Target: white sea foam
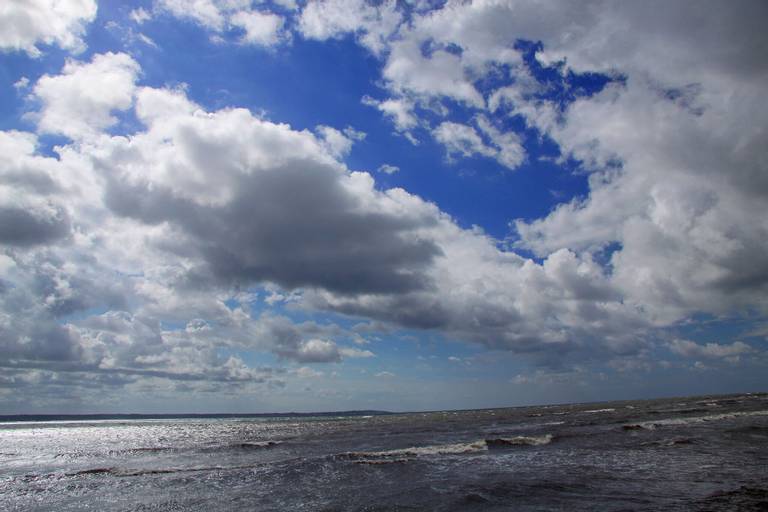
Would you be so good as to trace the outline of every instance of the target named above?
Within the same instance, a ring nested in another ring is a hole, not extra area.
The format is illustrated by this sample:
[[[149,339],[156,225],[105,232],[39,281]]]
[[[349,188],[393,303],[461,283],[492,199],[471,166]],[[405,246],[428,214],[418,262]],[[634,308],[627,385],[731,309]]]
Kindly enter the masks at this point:
[[[613,408],[606,408],[602,409],[599,409],[582,411],[585,413],[596,413],[609,412],[613,412],[616,410]]]
[[[735,412],[682,418],[672,418],[642,422],[634,424],[628,424],[624,425],[624,430],[630,430],[638,428],[652,430],[658,427],[685,425],[743,417],[760,416],[768,416],[768,410],[760,410],[756,411]]]
[[[251,448],[267,448],[275,446],[282,444],[281,441],[276,441],[271,440],[267,441],[257,441],[237,443],[229,446],[235,448],[242,448],[246,449]]]
[[[484,439],[470,443],[462,443],[416,447],[383,451],[374,451],[348,452],[340,455],[344,458],[361,459],[413,458],[421,456],[462,454],[485,451],[487,447]]]
[[[534,446],[539,446],[549,444],[554,437],[550,434],[539,436],[519,436],[507,438],[486,439],[485,442],[487,446]]]
[[[487,452],[489,447],[512,446],[538,446],[545,445],[551,442],[554,437],[550,434],[539,436],[520,436],[483,439],[468,443],[459,443],[406,448],[382,451],[362,451],[341,453],[338,457],[353,460],[360,463],[391,462],[403,462],[424,456],[447,455],[456,455]]]

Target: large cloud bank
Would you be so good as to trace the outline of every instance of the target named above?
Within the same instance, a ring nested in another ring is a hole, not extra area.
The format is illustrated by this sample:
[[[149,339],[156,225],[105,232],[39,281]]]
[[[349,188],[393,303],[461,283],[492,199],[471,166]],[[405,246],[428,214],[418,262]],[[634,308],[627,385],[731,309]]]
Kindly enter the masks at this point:
[[[577,159],[589,177],[589,195],[565,202],[537,221],[510,220],[511,238],[503,244],[477,229],[463,229],[437,206],[402,189],[380,190],[369,173],[350,170],[341,159],[354,141],[335,129],[299,130],[239,107],[209,111],[190,100],[184,90],[141,86],[141,64],[125,53],[105,53],[67,62],[60,74],[42,76],[30,90],[40,109],[31,114],[38,132],[0,131],[0,365],[12,370],[6,380],[34,379],[27,369],[94,374],[122,386],[141,377],[229,385],[282,385],[281,369],[249,366],[236,356],[222,356],[222,347],[266,351],[287,362],[318,363],[374,355],[348,345],[356,334],[335,325],[292,321],[276,312],[253,313],[253,289],[262,285],[292,299],[294,307],[354,316],[398,327],[430,330],[495,349],[545,355],[551,361],[567,354],[600,359],[644,353],[655,331],[699,314],[726,315],[745,313],[765,317],[768,307],[768,156],[765,145],[768,111],[763,92],[768,79],[768,38],[760,23],[768,13],[763,2],[743,2],[738,10],[717,2],[636,3],[450,2],[434,12],[329,0],[309,4],[294,16],[296,36],[320,40],[352,34],[381,60],[382,98],[362,98],[394,122],[395,130],[412,138],[433,136],[454,159],[475,155],[494,159],[511,172],[526,159],[522,135],[501,129],[505,118],[515,118],[559,146],[562,159]],[[13,3],[0,14],[1,23],[36,15],[35,28],[0,40],[3,47],[36,54],[39,40],[75,50],[96,7],[85,1],[77,17],[45,25],[42,12]],[[616,78],[594,95],[578,96],[563,106],[547,98],[516,43],[520,40],[540,41],[539,64],[559,63],[558,73],[600,72]],[[248,6],[199,2],[182,13],[177,2],[157,3],[156,12],[187,17],[217,34],[242,21],[249,37]],[[694,357],[750,354],[747,344],[694,346],[676,339],[669,350]],[[68,138],[53,158],[36,151],[37,137],[48,132]],[[283,20],[270,20],[261,41],[272,45],[282,36]],[[113,134],[120,115],[133,114],[140,125],[132,132]]]

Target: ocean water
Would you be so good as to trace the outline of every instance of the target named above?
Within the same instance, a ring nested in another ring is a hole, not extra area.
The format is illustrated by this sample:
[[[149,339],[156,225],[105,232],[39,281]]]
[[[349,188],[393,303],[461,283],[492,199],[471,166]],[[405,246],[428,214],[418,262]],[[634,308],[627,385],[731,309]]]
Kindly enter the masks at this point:
[[[737,395],[486,410],[333,417],[205,418],[138,420],[131,419],[0,423],[0,511],[57,511],[80,510],[141,511],[294,510],[345,511],[468,510],[559,511],[626,510],[703,511],[768,510],[768,394]]]

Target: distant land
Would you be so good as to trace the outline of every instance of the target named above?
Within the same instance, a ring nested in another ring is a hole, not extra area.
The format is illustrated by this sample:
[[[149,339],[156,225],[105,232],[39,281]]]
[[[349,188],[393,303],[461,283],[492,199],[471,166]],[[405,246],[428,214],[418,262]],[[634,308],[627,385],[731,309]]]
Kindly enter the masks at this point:
[[[147,413],[91,414],[32,414],[0,415],[0,423],[17,422],[76,421],[119,420],[191,419],[264,418],[281,418],[381,416],[402,414],[450,412],[461,412],[548,407],[570,407],[607,405],[635,402],[641,403],[663,400],[703,400],[716,399],[725,400],[742,396],[768,396],[768,391],[759,390],[746,392],[722,394],[718,393],[708,394],[660,396],[656,397],[578,402],[558,402],[538,404],[516,405],[462,409],[443,409],[408,411],[362,410],[329,411],[317,412],[278,412],[256,413],[176,413],[154,414]]]
[[[191,413],[169,414],[42,414],[0,415],[0,422],[34,422],[57,421],[85,421],[108,420],[138,420],[169,419],[192,419],[237,418],[266,418],[307,417],[330,417],[347,416],[351,417],[360,416],[385,415],[396,414],[392,412],[376,410],[353,410],[349,411],[316,412],[304,413],[294,412],[272,413]]]

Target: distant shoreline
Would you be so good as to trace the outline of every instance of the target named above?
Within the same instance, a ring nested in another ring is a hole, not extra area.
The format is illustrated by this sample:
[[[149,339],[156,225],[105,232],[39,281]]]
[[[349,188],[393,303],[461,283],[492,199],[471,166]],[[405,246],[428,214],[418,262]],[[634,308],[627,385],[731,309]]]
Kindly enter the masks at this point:
[[[751,391],[749,392],[682,396],[673,396],[632,399],[604,400],[589,402],[555,403],[544,404],[494,407],[486,407],[473,409],[428,410],[416,411],[355,410],[337,411],[309,412],[229,413],[160,413],[156,414],[138,413],[98,414],[28,414],[0,415],[0,423],[25,422],[84,421],[125,420],[201,419],[254,418],[292,418],[381,416],[403,414],[425,414],[441,412],[460,412],[505,409],[519,409],[535,407],[582,406],[627,402],[636,402],[671,399],[692,399],[699,400],[717,397],[723,398],[750,395],[768,395],[768,391]]]
[[[113,414],[34,414],[0,415],[0,423],[19,422],[74,421],[125,420],[152,420],[175,419],[264,418],[282,418],[331,417],[344,417],[375,416],[397,414],[389,411],[369,410],[351,411],[320,412],[302,413],[297,412],[275,413],[191,413],[169,414],[145,414],[141,413]]]

